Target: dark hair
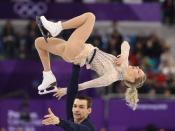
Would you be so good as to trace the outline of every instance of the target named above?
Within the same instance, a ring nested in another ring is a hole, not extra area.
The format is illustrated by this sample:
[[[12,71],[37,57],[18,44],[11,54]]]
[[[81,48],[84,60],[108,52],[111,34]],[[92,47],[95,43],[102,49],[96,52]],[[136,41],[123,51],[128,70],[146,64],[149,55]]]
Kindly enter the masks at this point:
[[[87,108],[93,107],[92,106],[92,99],[90,97],[83,95],[79,95],[78,97],[77,95],[75,99],[84,100],[88,101],[87,102]]]

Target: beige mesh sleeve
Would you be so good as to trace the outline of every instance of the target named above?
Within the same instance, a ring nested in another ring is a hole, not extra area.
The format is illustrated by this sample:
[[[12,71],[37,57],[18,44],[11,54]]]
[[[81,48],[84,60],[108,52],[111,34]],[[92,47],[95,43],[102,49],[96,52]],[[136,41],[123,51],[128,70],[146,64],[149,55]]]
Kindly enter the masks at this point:
[[[126,41],[124,41],[121,46],[121,56],[123,59],[124,60],[121,66],[122,68],[126,68],[124,67],[128,66],[128,59],[129,55],[130,47],[129,43]]]
[[[107,86],[118,80],[117,77],[118,76],[114,73],[112,74],[111,72],[110,74],[106,74],[100,77],[86,82],[79,84],[79,90],[84,90],[90,88],[95,88]]]
[[[130,47],[129,43],[126,41],[124,41],[121,46],[121,55],[124,59],[128,59]]]

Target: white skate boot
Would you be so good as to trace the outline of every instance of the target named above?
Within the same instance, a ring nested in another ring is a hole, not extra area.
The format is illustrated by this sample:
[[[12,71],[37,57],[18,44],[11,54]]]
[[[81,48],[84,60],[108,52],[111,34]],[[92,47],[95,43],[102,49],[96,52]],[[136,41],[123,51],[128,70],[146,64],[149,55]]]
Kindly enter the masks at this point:
[[[54,92],[58,91],[57,90],[57,86],[56,79],[54,75],[51,71],[47,71],[49,72],[43,72],[43,79],[42,83],[38,86],[38,94],[42,95]]]
[[[42,24],[46,30],[48,30],[52,37],[55,37],[60,34],[60,33],[63,29],[61,22],[62,21],[54,22],[49,21],[43,16],[41,16],[40,19],[42,23]]]
[[[55,37],[60,34],[60,33],[63,29],[61,22],[62,21],[54,22],[49,21],[43,16],[36,16],[36,22],[38,26],[40,31],[44,38],[47,44],[48,42],[47,38],[52,37],[50,36]]]

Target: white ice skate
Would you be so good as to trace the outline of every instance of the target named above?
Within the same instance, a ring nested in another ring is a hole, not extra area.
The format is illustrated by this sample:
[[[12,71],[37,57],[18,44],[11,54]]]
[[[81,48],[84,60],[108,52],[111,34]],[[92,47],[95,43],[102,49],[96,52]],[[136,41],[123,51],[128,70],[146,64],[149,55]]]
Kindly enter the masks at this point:
[[[42,24],[46,30],[50,33],[52,37],[55,37],[60,34],[60,33],[63,29],[61,22],[62,21],[54,22],[49,21],[43,16],[41,16],[40,19]]]
[[[57,84],[56,79],[54,75],[51,71],[47,72],[43,72],[43,79],[42,83],[38,86],[38,94],[41,95],[47,94],[50,93],[58,91],[57,90]]]

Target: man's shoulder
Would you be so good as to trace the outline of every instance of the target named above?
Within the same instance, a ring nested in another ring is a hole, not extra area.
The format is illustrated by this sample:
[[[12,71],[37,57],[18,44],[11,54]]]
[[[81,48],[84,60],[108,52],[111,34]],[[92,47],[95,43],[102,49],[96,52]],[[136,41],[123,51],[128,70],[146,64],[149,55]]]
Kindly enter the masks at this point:
[[[88,126],[92,131],[96,131],[95,125],[93,124],[92,120],[88,117],[81,123],[84,125]]]

